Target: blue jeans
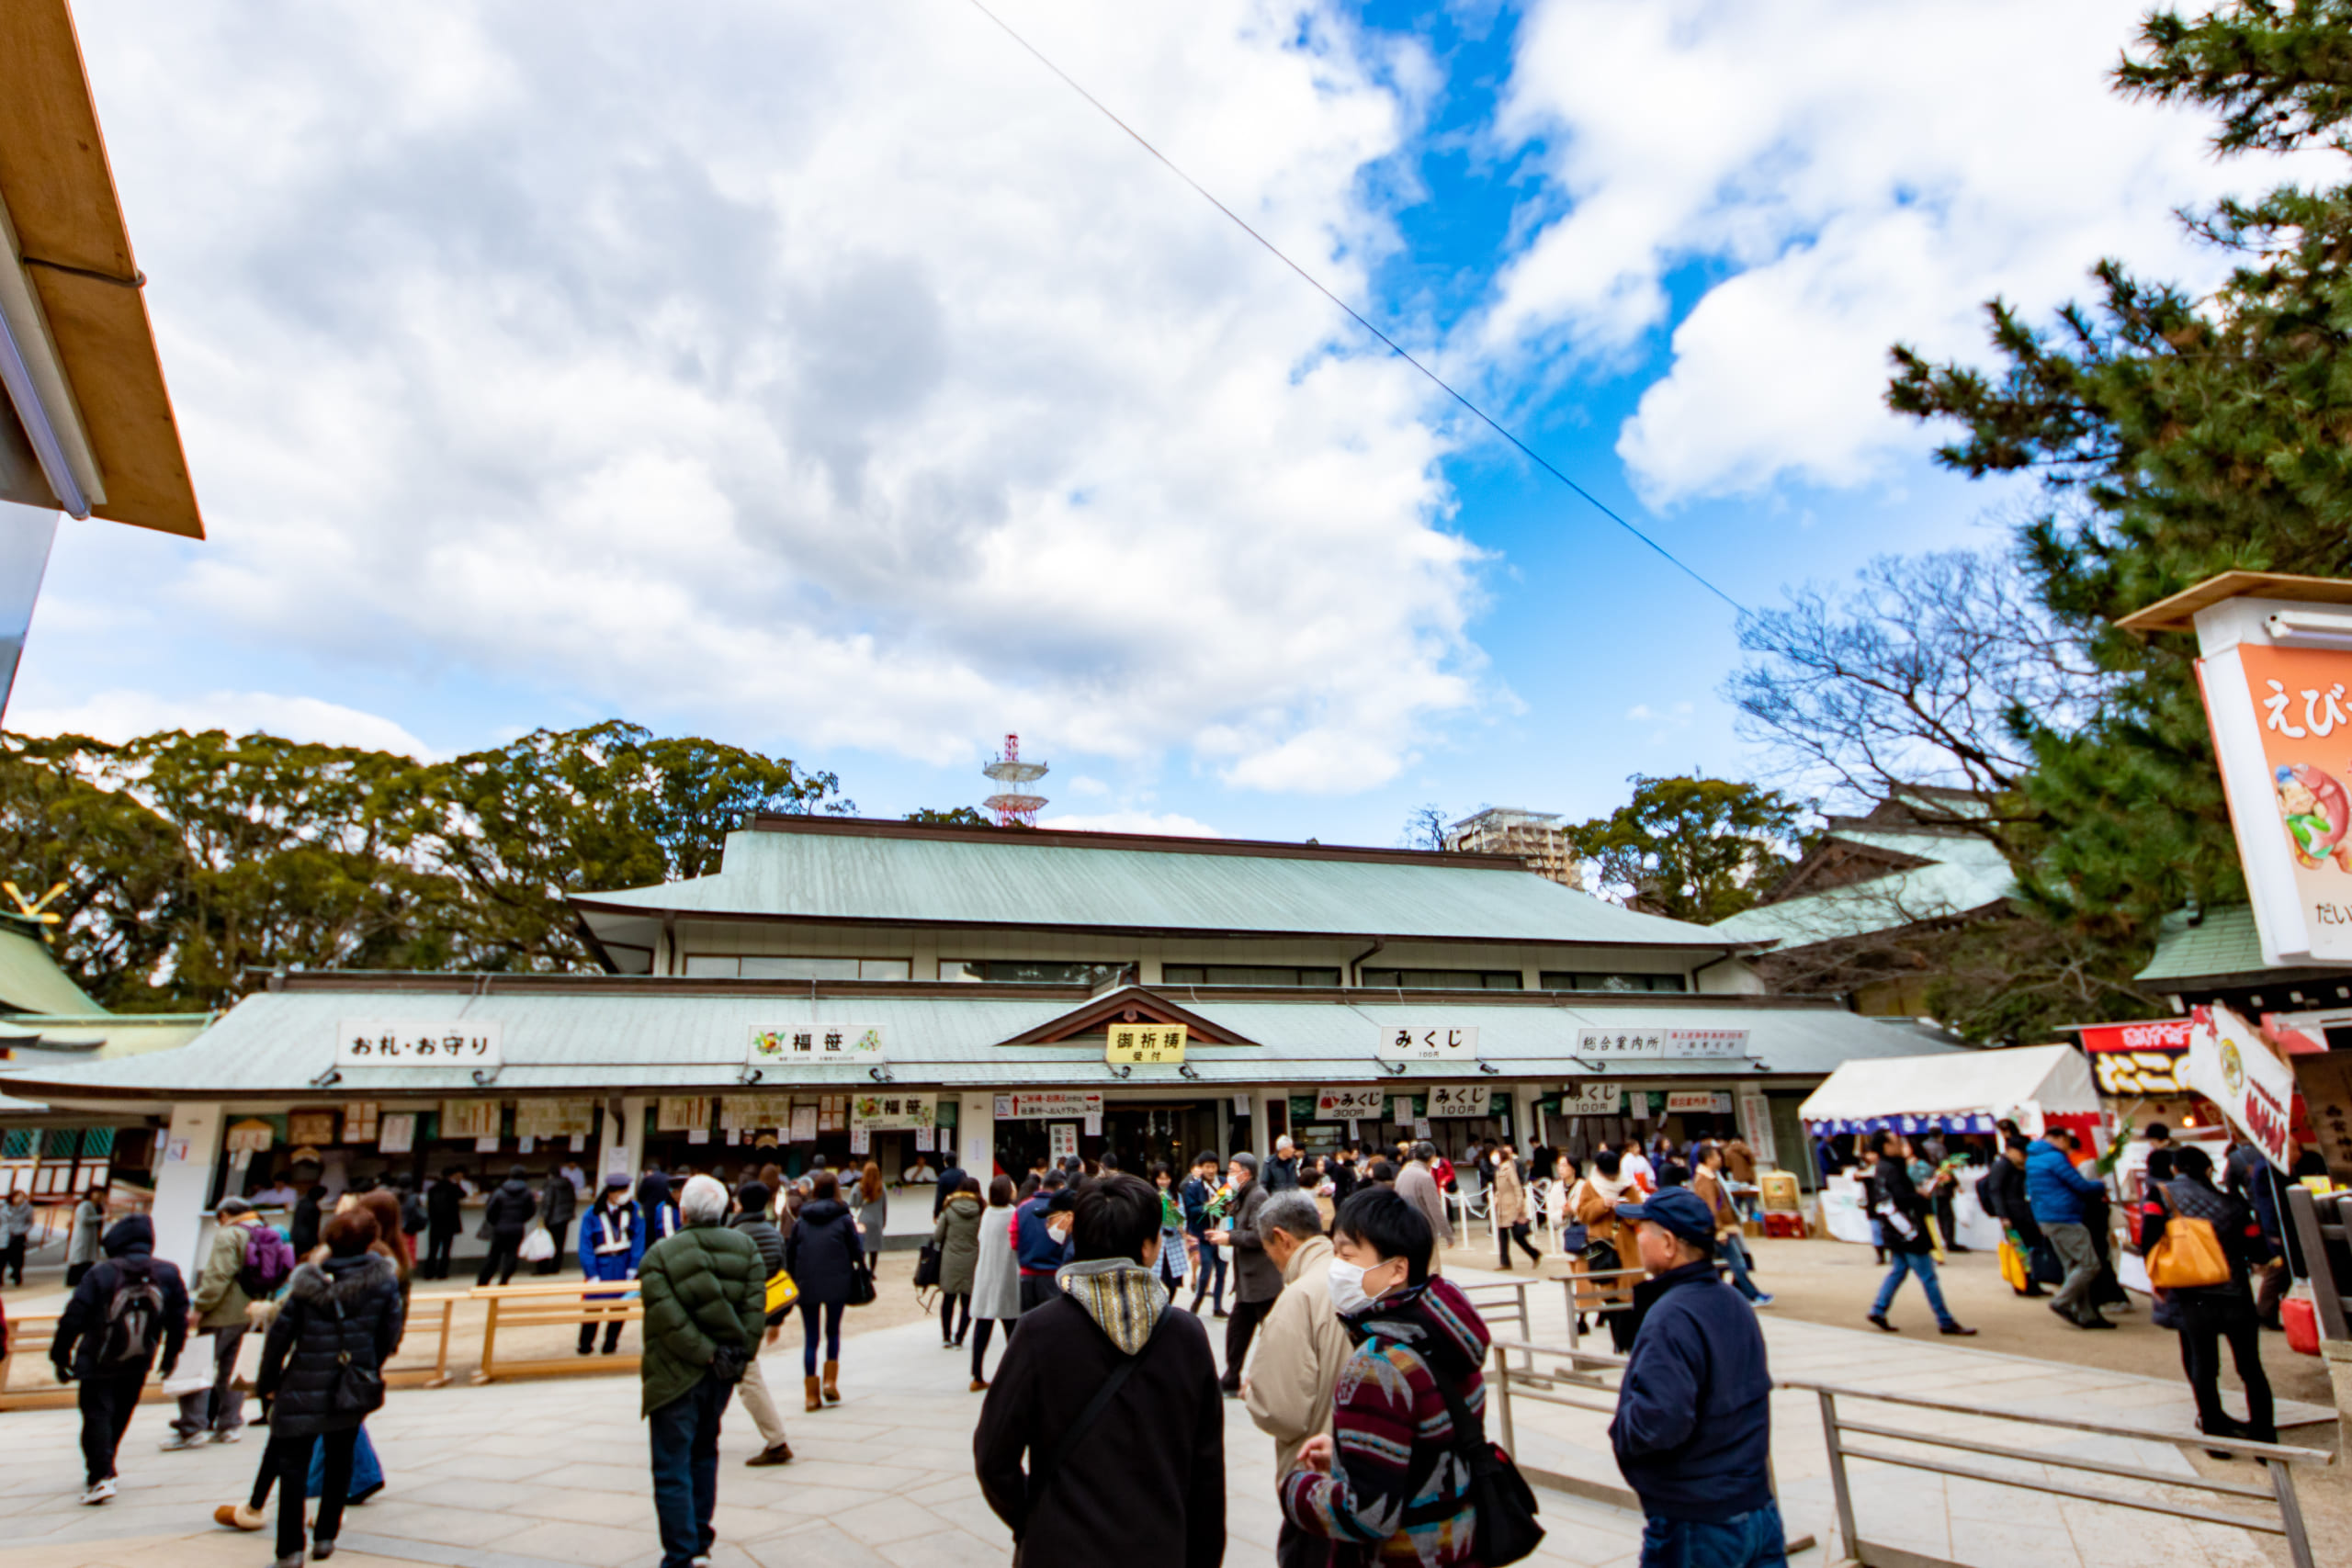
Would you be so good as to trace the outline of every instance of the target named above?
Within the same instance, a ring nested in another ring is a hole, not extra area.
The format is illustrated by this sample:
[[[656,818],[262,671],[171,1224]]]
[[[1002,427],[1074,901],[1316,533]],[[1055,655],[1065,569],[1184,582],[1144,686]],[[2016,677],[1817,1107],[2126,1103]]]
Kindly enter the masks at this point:
[[[1889,1255],[1892,1264],[1880,1288],[1872,1308],[1873,1315],[1883,1316],[1890,1307],[1905,1273],[1917,1274],[1939,1325],[1952,1325],[1955,1321],[1947,1307],[1941,1294],[1932,1255],[1928,1253],[1911,1254],[1893,1250]]]
[[[1787,1559],[1782,1524],[1776,1504],[1769,1503],[1759,1508],[1722,1522],[1699,1523],[1649,1516],[1645,1520],[1639,1568],[1785,1568]]]
[[[836,1361],[840,1359],[841,1330],[845,1303],[841,1302],[820,1303],[802,1298],[798,1303],[804,1325],[804,1374],[814,1377],[819,1372],[819,1348],[820,1314],[825,1337],[825,1359]]]
[[[721,1420],[733,1389],[707,1372],[687,1393],[653,1411],[648,1418],[654,1502],[663,1554],[661,1568],[688,1568],[694,1557],[707,1554],[716,1537],[710,1523],[715,1507],[718,1440]]]
[[[1749,1275],[1748,1262],[1742,1237],[1735,1235],[1724,1238],[1723,1248],[1724,1259],[1729,1268],[1734,1285],[1744,1297],[1752,1302],[1758,1300],[1763,1293],[1755,1287]]]

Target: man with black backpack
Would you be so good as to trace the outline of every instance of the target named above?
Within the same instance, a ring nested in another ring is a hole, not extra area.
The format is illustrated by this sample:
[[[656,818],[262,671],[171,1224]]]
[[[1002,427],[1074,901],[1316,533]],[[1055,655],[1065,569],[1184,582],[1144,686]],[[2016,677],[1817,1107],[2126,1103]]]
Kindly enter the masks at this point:
[[[153,1258],[153,1226],[146,1215],[134,1213],[116,1223],[102,1237],[103,1258],[81,1279],[57,1324],[50,1352],[61,1382],[77,1381],[87,1484],[81,1502],[94,1506],[110,1501],[117,1494],[116,1453],[160,1348],[164,1377],[175,1371],[188,1332],[189,1298],[179,1270],[171,1262]]]
[[[1113,1173],[1080,1186],[1072,1216],[1076,1259],[1056,1271],[1051,1297],[1025,1314],[988,1392],[974,1435],[976,1470],[985,1498],[1014,1535],[1016,1566],[1119,1562],[1125,1568],[1217,1568],[1225,1551],[1226,1493],[1221,1398],[1206,1331],[1195,1315],[1168,1311],[1169,1292],[1157,1276],[1162,1207],[1156,1189],[1135,1176]]]

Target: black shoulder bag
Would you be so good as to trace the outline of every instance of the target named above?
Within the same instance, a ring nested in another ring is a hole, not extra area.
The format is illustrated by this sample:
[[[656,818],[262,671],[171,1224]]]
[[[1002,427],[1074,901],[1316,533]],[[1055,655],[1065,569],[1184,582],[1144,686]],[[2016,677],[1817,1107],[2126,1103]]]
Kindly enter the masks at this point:
[[[1487,1568],[1498,1568],[1531,1556],[1546,1534],[1536,1521],[1537,1505],[1533,1493],[1503,1449],[1486,1440],[1482,1421],[1473,1416],[1453,1382],[1430,1369],[1433,1380],[1445,1401],[1453,1430],[1453,1450],[1469,1473],[1464,1498],[1475,1510],[1475,1546],[1476,1561]]]
[[[332,1396],[332,1408],[338,1414],[356,1413],[365,1416],[382,1406],[386,1389],[380,1370],[354,1359],[349,1348],[346,1316],[341,1301],[330,1280],[330,1297],[337,1325],[337,1376]]]
[[[1109,1375],[1061,1438],[1043,1466],[1031,1470],[1027,1490],[1028,1506],[1023,1527],[1045,1499],[1069,1460],[1077,1450],[1080,1442],[1148,1353],[1170,1311],[1163,1305],[1144,1345]]]

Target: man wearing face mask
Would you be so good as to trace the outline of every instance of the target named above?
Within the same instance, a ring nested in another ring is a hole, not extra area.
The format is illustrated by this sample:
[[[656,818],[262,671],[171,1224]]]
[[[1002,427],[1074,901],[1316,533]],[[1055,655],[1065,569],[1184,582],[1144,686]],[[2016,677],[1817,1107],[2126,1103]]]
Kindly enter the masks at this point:
[[[1476,1439],[1456,1424],[1482,1427],[1485,1398],[1482,1373],[1489,1333],[1459,1289],[1429,1271],[1432,1235],[1428,1221],[1408,1198],[1376,1185],[1351,1196],[1333,1221],[1334,1258],[1327,1269],[1331,1302],[1353,1347],[1335,1385],[1331,1434],[1308,1437],[1278,1487],[1285,1518],[1306,1535],[1351,1549],[1332,1557],[1348,1561],[1409,1562],[1433,1568],[1476,1563],[1475,1515],[1469,1497],[1470,1472],[1458,1452]]]
[[[1617,1216],[1636,1225],[1636,1247],[1650,1278],[1635,1289],[1635,1313],[1640,1324],[1622,1381],[1611,1437],[1621,1472],[1641,1499],[1645,1517],[1641,1564],[1705,1563],[1710,1568],[1784,1568],[1787,1552],[1769,1471],[1770,1377],[1763,1337],[1752,1308],[1718,1277],[1713,1259],[1715,1217],[1704,1201],[1686,1188],[1667,1188],[1641,1203],[1620,1204]]]
[[[1023,1315],[1052,1298],[1056,1271],[1071,1258],[1071,1240],[1076,1194],[1057,1179],[1062,1173],[1051,1172],[1040,1192],[1017,1211],[1016,1247],[1020,1278],[1020,1301]]]
[[[1275,1439],[1277,1476],[1294,1468],[1306,1438],[1332,1430],[1334,1388],[1353,1347],[1332,1305],[1329,1266],[1334,1255],[1314,1199],[1302,1190],[1271,1195],[1257,1219],[1268,1258],[1282,1269],[1285,1283],[1265,1322],[1250,1375],[1242,1379],[1242,1394],[1255,1425]],[[1276,1543],[1277,1568],[1318,1568],[1329,1560],[1329,1546],[1284,1520]]]

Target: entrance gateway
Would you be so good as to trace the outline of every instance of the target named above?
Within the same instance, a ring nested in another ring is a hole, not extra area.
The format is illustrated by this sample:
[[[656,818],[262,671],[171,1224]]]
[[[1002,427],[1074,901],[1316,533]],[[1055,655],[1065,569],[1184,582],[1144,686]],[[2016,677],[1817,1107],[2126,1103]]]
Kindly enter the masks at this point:
[[[300,1156],[341,1182],[393,1172],[608,1170],[786,1171],[873,1161],[890,1183],[947,1169],[1018,1171],[1062,1138],[1129,1164],[1268,1148],[1284,1132],[1311,1153],[1426,1136],[1453,1155],[1482,1135],[1560,1145],[1618,1123],[1633,1133],[1738,1129],[1765,1151],[1778,1099],[1801,1098],[1844,1061],[1919,1052],[1918,1043],[1824,1002],[1762,996],[1742,944],[1713,930],[1627,911],[1553,882],[1504,856],[762,815],[728,836],[721,870],[703,878],[573,898],[605,972],[543,976],[307,972],[276,976],[185,1049],[15,1076],[11,1091],[153,1133],[162,1254],[191,1264],[218,1197],[268,1188]],[[355,1053],[356,1020],[435,1049]],[[929,1233],[929,1201],[893,1201],[889,1234]],[[1098,1097],[1069,1114],[1023,1113],[1031,1096]],[[1618,1093],[1609,1116],[1592,1118],[1603,1089]]]

